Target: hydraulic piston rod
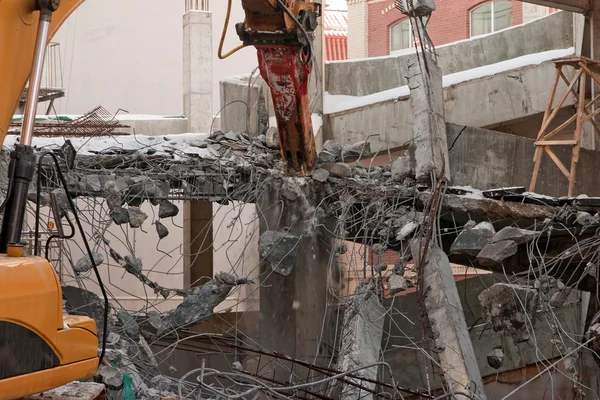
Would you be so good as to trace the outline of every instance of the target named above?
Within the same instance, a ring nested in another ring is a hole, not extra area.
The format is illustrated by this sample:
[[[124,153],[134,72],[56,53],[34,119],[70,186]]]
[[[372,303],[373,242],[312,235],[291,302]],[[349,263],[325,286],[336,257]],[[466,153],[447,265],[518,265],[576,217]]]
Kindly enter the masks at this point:
[[[41,83],[44,62],[52,14],[59,6],[61,0],[39,0],[35,3],[40,11],[40,15],[33,60],[28,90],[20,142],[12,152],[8,173],[9,182],[2,226],[0,233],[0,253],[5,253],[9,243],[20,243],[29,187],[35,172],[35,156],[31,145]]]

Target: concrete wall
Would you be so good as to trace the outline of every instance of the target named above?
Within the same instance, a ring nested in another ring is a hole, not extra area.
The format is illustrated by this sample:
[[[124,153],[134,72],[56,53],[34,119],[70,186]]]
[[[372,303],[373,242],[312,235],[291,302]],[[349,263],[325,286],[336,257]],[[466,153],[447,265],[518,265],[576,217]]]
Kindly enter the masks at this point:
[[[497,33],[455,43],[437,47],[438,62],[444,74],[454,73],[503,61],[525,55],[556,49],[565,49],[573,46],[573,18],[571,13],[559,12],[542,19]],[[326,91],[333,95],[339,94],[355,96],[362,96],[406,85],[407,60],[416,57],[413,53],[408,55],[394,56],[352,61],[327,62],[325,67]]]
[[[514,135],[470,127],[447,124],[448,144],[452,148],[449,153],[452,183],[458,185],[467,185],[481,189],[487,189],[499,187],[522,186],[528,188],[533,170],[534,140]],[[581,149],[577,172],[577,182],[574,195],[583,194],[590,196],[600,196],[600,178],[597,173],[600,168],[600,162],[595,151]],[[546,154],[544,155],[535,191],[537,193],[553,196],[566,196],[568,191],[568,180]],[[570,146],[553,146],[553,151],[569,169],[571,152]]]
[[[55,102],[57,113],[83,113],[100,104],[112,112],[122,107],[132,113],[173,114],[183,114],[182,53],[184,0],[87,0],[67,21],[52,40],[61,44],[61,62],[67,98]],[[212,1],[210,5],[213,16],[213,111],[218,112],[218,80],[224,77],[249,72],[257,65],[256,52],[251,48],[245,49],[224,60],[218,60],[216,54],[225,16],[227,1]],[[240,44],[235,31],[234,24],[245,19],[240,0],[234,0],[230,24],[224,47],[224,52]]]
[[[544,112],[551,89],[551,84],[555,71],[553,62],[549,61],[537,65],[524,67],[490,76],[463,82],[444,88],[445,112],[446,121],[469,126],[482,127],[539,114]],[[324,119],[324,140],[333,139],[343,144],[352,143],[365,139],[370,135],[376,135],[370,138],[372,149],[391,148],[402,146],[412,139],[412,114],[410,104],[410,97],[406,96],[395,100],[386,101],[363,107],[326,115]],[[570,95],[564,106],[573,104],[574,98]],[[531,129],[539,129],[539,124]]]

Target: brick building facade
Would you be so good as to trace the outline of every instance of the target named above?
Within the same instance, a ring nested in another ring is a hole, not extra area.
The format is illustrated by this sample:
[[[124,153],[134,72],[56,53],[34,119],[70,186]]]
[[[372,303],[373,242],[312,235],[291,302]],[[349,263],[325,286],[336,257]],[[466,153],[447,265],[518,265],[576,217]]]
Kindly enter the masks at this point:
[[[546,15],[553,10],[515,0],[488,1],[476,0],[437,0],[436,9],[431,18],[428,25],[428,31],[433,43],[437,46],[466,39],[479,33],[487,33],[525,22]],[[372,57],[389,55],[397,49],[402,49],[412,42],[412,33],[409,28],[407,17],[394,7],[394,0],[348,0],[348,52],[349,58]],[[398,24],[406,20],[404,25]],[[400,32],[404,31],[404,38]]]

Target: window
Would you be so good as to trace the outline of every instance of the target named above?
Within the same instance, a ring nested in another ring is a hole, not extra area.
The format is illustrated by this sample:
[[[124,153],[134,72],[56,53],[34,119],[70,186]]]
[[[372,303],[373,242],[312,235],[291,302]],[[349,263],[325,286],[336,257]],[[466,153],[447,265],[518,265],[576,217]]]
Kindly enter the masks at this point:
[[[472,10],[470,14],[471,37],[493,32],[510,27],[512,24],[512,3],[509,1],[496,1],[483,4]]]
[[[412,47],[412,33],[410,21],[409,19],[406,19],[398,23],[397,23],[390,28],[390,51],[391,53],[403,50]]]

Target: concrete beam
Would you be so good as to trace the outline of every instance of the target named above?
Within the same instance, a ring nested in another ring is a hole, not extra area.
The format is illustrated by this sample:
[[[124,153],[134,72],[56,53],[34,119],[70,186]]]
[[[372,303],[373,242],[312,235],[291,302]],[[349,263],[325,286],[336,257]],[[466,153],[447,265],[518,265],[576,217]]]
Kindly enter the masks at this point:
[[[529,0],[525,1],[521,0],[520,1],[552,8],[556,8],[561,9],[567,11],[578,13],[586,13],[592,9],[591,5],[589,0]]]
[[[415,264],[422,271],[424,284],[423,288],[425,309],[435,337],[435,347],[439,350],[438,354],[443,377],[447,385],[452,387],[457,399],[465,400],[474,398],[485,400],[486,396],[483,389],[483,382],[465,320],[465,317],[448,257],[442,250],[435,246],[431,245],[427,248],[421,248],[420,240],[414,240],[410,246]],[[422,252],[427,252],[424,260]]]

